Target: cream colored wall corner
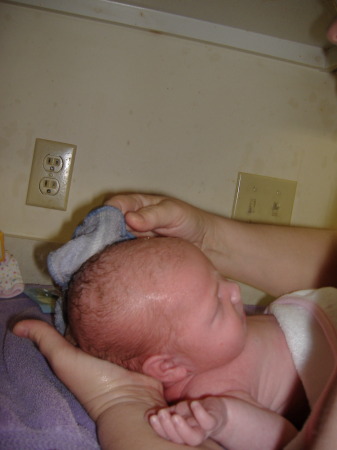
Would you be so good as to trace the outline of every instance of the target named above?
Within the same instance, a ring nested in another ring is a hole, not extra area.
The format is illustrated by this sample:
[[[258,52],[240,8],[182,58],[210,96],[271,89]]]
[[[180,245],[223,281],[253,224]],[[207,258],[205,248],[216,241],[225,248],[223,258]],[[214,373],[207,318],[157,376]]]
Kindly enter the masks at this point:
[[[337,191],[337,108],[336,79],[333,75],[283,62],[247,54],[219,47],[116,25],[12,5],[0,3],[0,96],[1,214],[0,229],[15,239],[26,238],[28,243],[17,245],[16,252],[26,245],[29,250],[34,241],[63,242],[69,238],[74,227],[92,207],[98,205],[109,192],[128,191],[161,192],[175,196],[217,213],[231,215],[237,175],[241,171],[295,180],[298,186],[293,215],[293,224],[326,227],[337,227],[336,195]],[[27,206],[25,202],[35,141],[37,137],[76,144],[77,150],[67,212]],[[24,259],[22,270],[26,273],[28,262]]]

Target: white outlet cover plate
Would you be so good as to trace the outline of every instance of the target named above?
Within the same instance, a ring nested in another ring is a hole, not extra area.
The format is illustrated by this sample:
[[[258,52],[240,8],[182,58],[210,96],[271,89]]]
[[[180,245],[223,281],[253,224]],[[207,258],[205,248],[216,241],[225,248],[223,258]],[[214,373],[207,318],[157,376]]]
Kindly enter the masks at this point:
[[[76,150],[76,145],[37,138],[36,140],[27,195],[26,204],[29,205],[61,210],[66,210],[74,161]],[[57,180],[59,187],[56,193],[52,188],[49,193],[42,189],[40,184],[42,179]],[[54,169],[46,163],[46,157],[50,157],[57,160],[62,159],[61,170],[57,167]]]

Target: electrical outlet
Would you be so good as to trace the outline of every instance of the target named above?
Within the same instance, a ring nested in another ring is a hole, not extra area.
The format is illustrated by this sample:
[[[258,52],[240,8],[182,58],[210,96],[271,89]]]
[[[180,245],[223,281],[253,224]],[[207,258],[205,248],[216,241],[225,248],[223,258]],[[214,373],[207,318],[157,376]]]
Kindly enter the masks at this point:
[[[62,210],[66,210],[76,149],[76,145],[41,139],[36,139],[26,202],[27,205],[39,206],[41,207]]]
[[[52,172],[57,173],[61,171],[63,166],[63,161],[61,157],[59,156],[53,156],[49,154],[44,158],[43,165],[44,169],[48,172]]]
[[[40,192],[44,195],[57,195],[60,189],[60,184],[57,179],[44,177],[45,178],[42,178],[39,184],[39,186]]]
[[[232,218],[248,222],[277,224],[286,225],[290,224],[297,183],[293,181],[258,175],[240,172],[238,176],[236,195],[234,201]]]

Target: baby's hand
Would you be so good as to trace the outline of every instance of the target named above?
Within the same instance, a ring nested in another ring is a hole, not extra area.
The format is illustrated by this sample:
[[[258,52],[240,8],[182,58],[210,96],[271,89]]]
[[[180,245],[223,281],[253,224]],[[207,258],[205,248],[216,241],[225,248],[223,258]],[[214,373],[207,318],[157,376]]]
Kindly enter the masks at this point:
[[[149,420],[151,425],[158,435],[177,444],[184,444],[192,446],[197,446],[210,437],[217,434],[226,424],[226,420],[227,416],[225,403],[222,398],[212,397],[207,398],[190,402],[183,401],[171,407],[159,410],[158,413],[151,415]]]

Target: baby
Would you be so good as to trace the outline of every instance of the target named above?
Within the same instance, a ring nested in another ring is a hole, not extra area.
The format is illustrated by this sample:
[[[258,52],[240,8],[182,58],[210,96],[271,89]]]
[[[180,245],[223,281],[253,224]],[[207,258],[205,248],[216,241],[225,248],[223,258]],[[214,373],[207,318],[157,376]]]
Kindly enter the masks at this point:
[[[228,449],[271,449],[282,448],[296,435],[308,412],[307,400],[284,335],[275,317],[269,314],[246,317],[238,285],[222,277],[203,253],[195,246],[180,239],[159,237],[130,240],[110,246],[87,261],[73,277],[67,293],[67,309],[70,333],[75,342],[87,353],[156,378],[162,382],[166,400],[174,405],[150,415],[149,420],[155,431],[163,437],[177,443],[197,445],[209,436]]]

